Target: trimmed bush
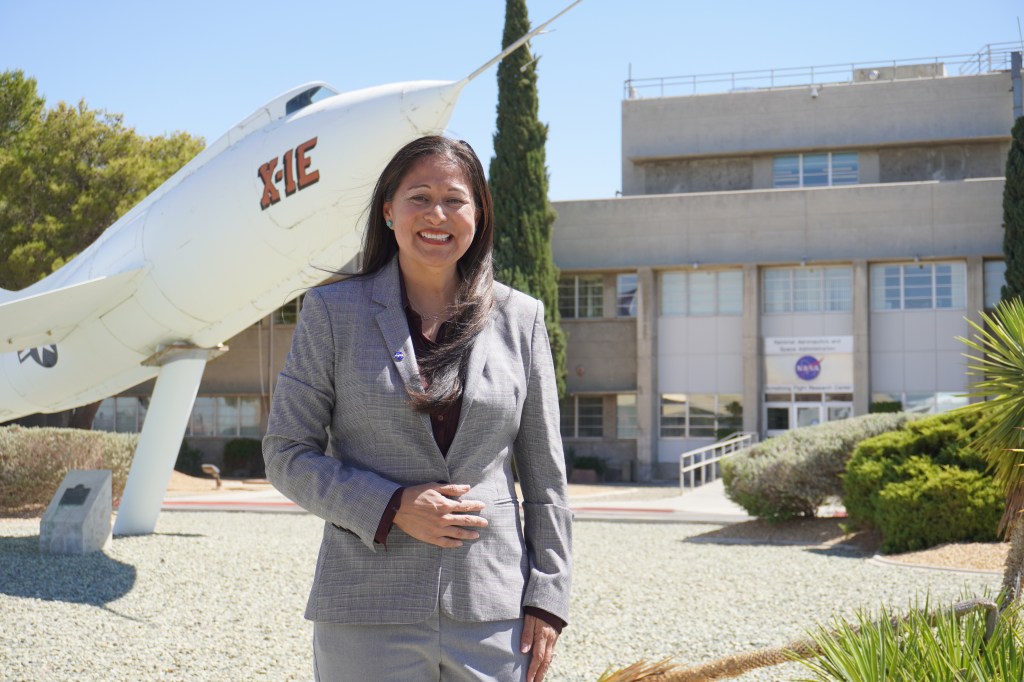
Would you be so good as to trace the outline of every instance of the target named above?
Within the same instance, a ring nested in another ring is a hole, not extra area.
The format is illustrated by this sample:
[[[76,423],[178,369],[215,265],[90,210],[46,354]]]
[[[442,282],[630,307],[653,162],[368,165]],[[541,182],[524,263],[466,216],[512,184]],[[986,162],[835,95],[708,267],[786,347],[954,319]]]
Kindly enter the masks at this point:
[[[869,413],[895,413],[903,411],[902,403],[899,401],[877,401],[871,403],[869,406]]]
[[[966,447],[969,442],[968,432],[977,424],[978,416],[970,412],[955,411],[932,416],[908,423],[904,428],[866,440],[857,447],[846,468],[843,497],[844,505],[851,520],[876,527],[879,496],[886,485],[908,479],[909,475],[903,466],[911,457],[920,456],[937,465],[946,465],[982,473],[986,472],[986,461]]]
[[[202,460],[202,452],[198,449],[190,445],[187,440],[183,439],[174,467],[175,470],[192,476],[199,476],[202,472],[201,466]]]
[[[13,425],[0,427],[0,509],[12,509],[44,506],[48,504],[68,471],[74,469],[108,469],[112,471],[112,490],[115,501],[122,495],[137,443],[138,435],[60,428],[25,427]]]
[[[965,470],[950,465],[937,465],[922,457],[913,457],[900,468],[910,477],[906,480],[888,484],[880,491],[876,522],[883,537],[881,550],[887,554],[918,550],[949,542],[989,542],[997,539],[996,529],[1004,507],[1002,495],[990,476],[977,471]]]
[[[874,414],[793,430],[740,452],[722,462],[723,479],[727,495],[750,514],[769,521],[779,521],[799,516],[814,516],[818,507],[831,497],[841,496],[843,491],[841,476],[852,453],[859,442],[876,435],[899,428],[916,416],[905,413],[891,414]]]
[[[261,478],[265,476],[265,465],[262,452],[262,443],[259,439],[245,438],[237,438],[226,443],[223,456],[226,474],[232,476],[238,475],[240,471],[244,475]]]
[[[605,462],[599,457],[593,456],[575,457],[572,466],[573,470],[593,470],[599,475],[603,474],[605,469]]]

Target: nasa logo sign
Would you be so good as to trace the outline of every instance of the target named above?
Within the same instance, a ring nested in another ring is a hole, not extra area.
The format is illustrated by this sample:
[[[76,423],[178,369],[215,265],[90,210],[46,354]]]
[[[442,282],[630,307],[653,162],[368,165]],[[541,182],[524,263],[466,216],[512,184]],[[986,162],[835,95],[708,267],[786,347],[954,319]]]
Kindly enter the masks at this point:
[[[821,369],[821,365],[820,361],[812,356],[803,356],[797,360],[795,367],[796,374],[801,379],[807,381],[813,380],[819,376]]]

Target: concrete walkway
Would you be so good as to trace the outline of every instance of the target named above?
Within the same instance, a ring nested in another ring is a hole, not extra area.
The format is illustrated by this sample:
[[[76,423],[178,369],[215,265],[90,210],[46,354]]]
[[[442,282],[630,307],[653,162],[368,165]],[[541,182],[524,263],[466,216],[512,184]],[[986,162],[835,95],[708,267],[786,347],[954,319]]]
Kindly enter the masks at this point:
[[[716,481],[680,494],[680,488],[667,483],[659,485],[602,484],[594,485],[569,485],[570,505],[579,520],[593,519],[631,521],[693,522],[722,524],[742,522],[751,519],[744,510],[726,498],[722,481]],[[227,482],[223,488],[216,490],[211,479],[211,490],[207,493],[200,491],[169,492],[163,502],[163,510],[287,512],[304,512],[301,508],[291,502],[265,481]]]

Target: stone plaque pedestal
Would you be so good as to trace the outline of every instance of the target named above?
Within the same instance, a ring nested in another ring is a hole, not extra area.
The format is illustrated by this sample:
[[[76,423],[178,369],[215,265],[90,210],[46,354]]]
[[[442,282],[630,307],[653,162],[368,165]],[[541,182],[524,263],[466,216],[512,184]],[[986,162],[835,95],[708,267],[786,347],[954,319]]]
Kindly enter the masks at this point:
[[[83,554],[102,550],[110,545],[112,526],[112,476],[110,470],[72,470],[66,475],[41,520],[40,531],[40,552],[45,553],[68,554]]]

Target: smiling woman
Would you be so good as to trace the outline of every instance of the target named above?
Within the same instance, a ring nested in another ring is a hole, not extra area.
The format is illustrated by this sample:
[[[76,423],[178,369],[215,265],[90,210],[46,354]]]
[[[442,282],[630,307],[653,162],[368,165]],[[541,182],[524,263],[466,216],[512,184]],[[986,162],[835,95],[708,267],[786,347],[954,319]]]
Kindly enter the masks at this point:
[[[384,203],[385,222],[394,232],[399,251],[399,261],[410,303],[423,320],[423,334],[435,341],[440,323],[450,317],[458,286],[457,263],[470,247],[476,232],[477,209],[466,173],[453,160],[435,155],[418,160],[410,169],[391,199]]]
[[[306,616],[314,622],[314,668],[318,679],[543,680],[568,612],[572,515],[568,507],[554,371],[541,302],[493,281],[491,256],[493,224],[491,197],[479,159],[467,143],[433,135],[410,142],[393,157],[380,176],[369,207],[361,273],[307,293],[287,361],[275,391],[264,446],[268,477],[281,492],[327,522]],[[523,520],[512,472],[513,457],[521,485]]]

